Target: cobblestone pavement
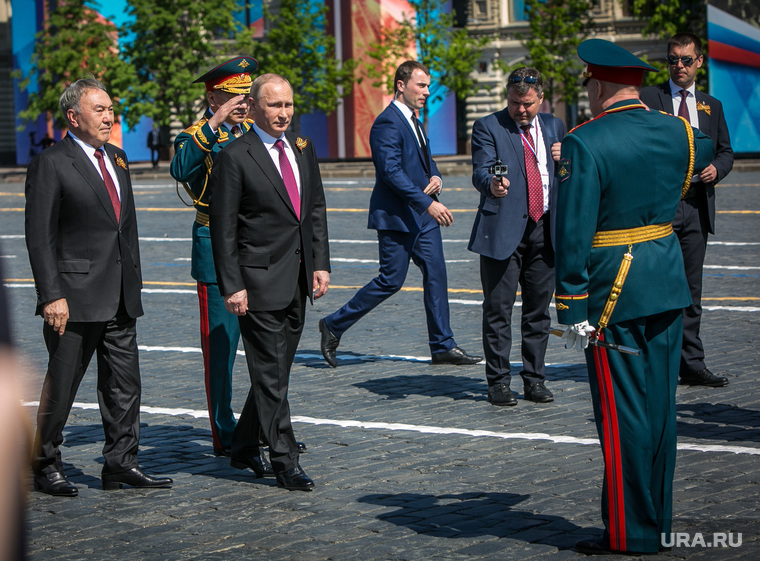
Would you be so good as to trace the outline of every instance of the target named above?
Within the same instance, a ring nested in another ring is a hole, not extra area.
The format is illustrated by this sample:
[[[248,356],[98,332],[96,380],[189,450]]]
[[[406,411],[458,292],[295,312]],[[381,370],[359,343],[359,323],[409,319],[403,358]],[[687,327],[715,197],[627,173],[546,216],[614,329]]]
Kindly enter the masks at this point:
[[[371,179],[326,180],[333,271],[329,293],[307,310],[306,326],[291,377],[290,401],[297,437],[309,446],[300,463],[317,484],[313,493],[290,492],[277,488],[274,481],[230,468],[226,460],[213,456],[203,385],[195,289],[189,271],[191,213],[178,201],[173,180],[161,175],[135,178],[144,280],[145,317],[137,322],[144,390],[140,463],[149,472],[174,477],[173,490],[100,490],[102,434],[95,392],[95,365],[90,365],[67,426],[63,451],[66,472],[81,491],[78,499],[56,498],[31,492],[27,519],[30,558],[36,561],[121,559],[138,560],[442,560],[581,559],[571,548],[577,540],[596,536],[601,527],[599,501],[603,465],[594,425],[582,354],[565,350],[555,337],[548,350],[548,385],[557,398],[553,404],[536,404],[520,399],[517,407],[497,408],[487,404],[483,366],[459,367],[431,366],[429,359],[419,271],[413,266],[404,289],[359,323],[342,338],[337,369],[328,368],[319,353],[318,320],[341,305],[377,272],[375,233],[365,229]],[[709,368],[730,378],[730,386],[718,389],[678,388],[679,455],[675,481],[674,531],[680,541],[662,559],[757,559],[760,552],[760,392],[756,387],[758,325],[760,321],[760,172],[734,172],[718,190],[718,234],[711,238],[705,269],[704,331]],[[40,319],[33,317],[34,292],[23,239],[23,184],[6,182],[0,189],[0,246],[12,303],[16,339],[29,364],[28,413],[33,420],[45,363]],[[469,352],[482,353],[478,257],[465,249],[478,199],[467,177],[445,177],[441,200],[454,211],[455,224],[444,232],[453,325],[457,342]],[[241,410],[249,384],[242,351],[234,375],[234,409]],[[727,547],[706,547],[723,535]],[[520,361],[517,343],[512,362]]]

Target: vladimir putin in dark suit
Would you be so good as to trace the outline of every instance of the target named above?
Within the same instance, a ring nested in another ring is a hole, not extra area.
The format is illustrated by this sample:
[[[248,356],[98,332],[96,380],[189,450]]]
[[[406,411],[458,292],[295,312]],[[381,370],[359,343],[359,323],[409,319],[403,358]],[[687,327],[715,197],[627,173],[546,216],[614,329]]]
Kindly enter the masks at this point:
[[[228,310],[238,315],[252,386],[233,435],[230,464],[238,469],[250,468],[258,475],[265,475],[258,436],[262,430],[269,447],[270,461],[279,486],[293,490],[312,490],[314,483],[300,467],[298,446],[293,433],[287,396],[290,371],[303,328],[306,300],[323,296],[328,289],[330,265],[324,193],[314,147],[309,139],[286,133],[294,112],[292,88],[287,80],[277,74],[264,74],[254,81],[251,90],[254,128],[217,155],[210,181],[210,225],[212,248],[219,286]]]
[[[139,487],[171,487],[172,479],[147,476],[137,465],[141,387],[135,319],[143,314],[141,302],[141,274],[135,208],[125,152],[108,142],[114,122],[113,104],[103,85],[93,79],[82,79],[69,86],[60,97],[60,107],[70,132],[58,143],[38,155],[29,166],[26,181],[26,242],[38,297],[36,313],[44,318],[43,334],[50,357],[38,409],[34,465],[34,488],[50,495],[76,496],[79,490],[65,478],[59,447],[63,441],[62,433],[80,383],[93,354],[98,354],[98,398],[106,440],[103,450],[102,488],[117,489],[123,484]]]
[[[711,137],[715,153],[712,163],[693,178],[691,186],[681,201],[673,225],[681,246],[686,274],[692,297],[692,304],[683,310],[683,339],[681,357],[680,378],[681,384],[717,387],[728,385],[728,377],[714,375],[706,366],[704,349],[700,334],[702,308],[701,303],[703,268],[708,236],[715,233],[715,185],[726,177],[732,168],[734,157],[721,102],[715,98],[696,89],[695,81],[697,72],[703,63],[702,42],[697,36],[690,33],[679,33],[669,40],[667,57],[670,81],[641,89],[640,99],[651,108],[684,117],[694,127]]]

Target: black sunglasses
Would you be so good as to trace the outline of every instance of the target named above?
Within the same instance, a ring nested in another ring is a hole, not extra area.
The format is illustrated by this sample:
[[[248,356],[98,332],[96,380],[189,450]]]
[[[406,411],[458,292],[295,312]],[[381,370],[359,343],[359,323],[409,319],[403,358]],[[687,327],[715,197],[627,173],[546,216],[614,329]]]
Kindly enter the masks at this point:
[[[533,84],[537,83],[537,76],[526,76],[524,77],[515,75],[508,78],[508,83],[513,84],[524,82],[529,84]]]
[[[681,57],[670,55],[666,59],[669,64],[673,66],[677,66],[679,61],[685,66],[683,67],[689,67],[693,64],[696,59],[690,56],[681,56]]]

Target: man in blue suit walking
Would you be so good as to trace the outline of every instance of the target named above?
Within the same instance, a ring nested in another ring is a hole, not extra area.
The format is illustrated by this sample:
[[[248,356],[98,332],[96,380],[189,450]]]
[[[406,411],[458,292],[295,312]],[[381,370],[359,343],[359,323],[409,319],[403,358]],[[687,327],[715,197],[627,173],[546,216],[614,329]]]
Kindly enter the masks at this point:
[[[482,358],[470,355],[456,345],[450,325],[446,273],[440,227],[452,225],[454,215],[436,198],[441,189],[442,181],[436,165],[430,155],[429,142],[417,117],[417,111],[423,107],[429,95],[430,73],[424,65],[415,61],[406,61],[399,66],[394,77],[394,100],[375,120],[370,133],[370,143],[376,174],[376,181],[370,201],[368,228],[378,230],[380,274],[355,294],[353,298],[337,311],[320,320],[321,350],[326,361],[333,367],[337,366],[336,350],[343,334],[355,323],[382,302],[402,288],[411,259],[421,269],[429,340],[433,364],[467,365],[479,362]]]
[[[472,134],[473,184],[481,195],[468,249],[480,254],[480,273],[484,297],[483,310],[483,335],[489,403],[500,406],[513,406],[518,403],[510,387],[511,376],[510,355],[512,343],[511,318],[519,282],[522,289],[522,314],[521,321],[524,398],[541,404],[553,401],[553,394],[545,387],[545,357],[550,325],[549,307],[554,289],[554,272],[553,227],[556,213],[557,187],[554,162],[559,159],[561,141],[566,131],[563,122],[549,114],[538,112],[543,101],[542,77],[535,68],[522,67],[512,72],[507,80],[507,108],[475,121]]]

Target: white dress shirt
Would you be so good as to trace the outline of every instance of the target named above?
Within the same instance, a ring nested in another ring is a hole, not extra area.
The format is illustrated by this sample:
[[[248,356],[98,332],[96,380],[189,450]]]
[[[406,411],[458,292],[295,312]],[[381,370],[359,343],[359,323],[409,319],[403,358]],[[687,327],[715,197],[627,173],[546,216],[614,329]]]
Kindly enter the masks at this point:
[[[283,133],[278,139],[274,137],[262,130],[259,126],[254,123],[253,128],[263,142],[265,147],[282,178],[282,170],[280,169],[279,152],[274,146],[277,140],[282,139],[285,147],[285,153],[290,163],[298,187],[299,197],[302,192],[301,183],[301,179],[298,166],[294,152],[287,139]]]
[[[102,180],[103,176],[97,159],[95,156],[96,149],[75,136],[70,130],[68,133],[75,142],[81,147],[92,163]],[[108,171],[114,183],[119,200],[121,200],[121,192],[117,174],[108,154],[104,151],[104,155],[103,160]]]

